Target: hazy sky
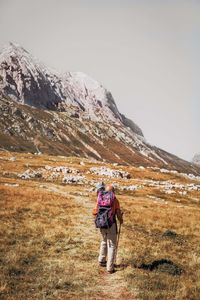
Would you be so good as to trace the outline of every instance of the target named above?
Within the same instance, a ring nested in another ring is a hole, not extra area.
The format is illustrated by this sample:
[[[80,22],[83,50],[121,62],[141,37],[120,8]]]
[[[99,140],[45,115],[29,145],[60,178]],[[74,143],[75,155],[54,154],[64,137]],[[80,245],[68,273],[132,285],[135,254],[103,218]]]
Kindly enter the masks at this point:
[[[0,0],[0,45],[12,41],[21,45],[39,59],[59,71],[82,71],[101,82],[113,95],[120,111],[136,122],[141,127],[148,142],[158,146],[185,159],[190,160],[195,152],[200,152],[200,1],[153,0],[70,0]]]

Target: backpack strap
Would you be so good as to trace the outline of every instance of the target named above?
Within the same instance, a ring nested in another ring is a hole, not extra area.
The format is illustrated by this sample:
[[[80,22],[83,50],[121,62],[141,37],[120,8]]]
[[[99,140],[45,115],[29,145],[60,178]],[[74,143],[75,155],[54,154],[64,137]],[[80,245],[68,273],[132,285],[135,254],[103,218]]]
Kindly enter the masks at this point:
[[[103,192],[101,191],[99,191],[97,197],[97,201],[98,207],[100,202],[101,201],[102,201],[103,196]]]

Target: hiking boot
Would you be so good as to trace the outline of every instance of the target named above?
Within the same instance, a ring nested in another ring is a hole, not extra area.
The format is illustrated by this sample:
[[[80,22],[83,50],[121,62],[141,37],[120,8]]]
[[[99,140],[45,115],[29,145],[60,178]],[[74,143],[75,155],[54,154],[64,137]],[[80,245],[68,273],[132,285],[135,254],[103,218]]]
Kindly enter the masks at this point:
[[[106,267],[106,262],[99,262],[99,266],[104,267]]]

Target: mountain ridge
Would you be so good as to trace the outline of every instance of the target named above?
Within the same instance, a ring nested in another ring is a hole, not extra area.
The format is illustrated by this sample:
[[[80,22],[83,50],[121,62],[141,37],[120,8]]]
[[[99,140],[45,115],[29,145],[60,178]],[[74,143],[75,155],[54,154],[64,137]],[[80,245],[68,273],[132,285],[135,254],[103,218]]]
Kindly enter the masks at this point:
[[[146,141],[142,131],[139,126],[119,112],[111,93],[95,80],[80,72],[66,72],[62,74],[55,73],[38,61],[24,49],[20,46],[11,43],[0,53],[0,83],[1,99],[0,103],[1,131],[1,145],[7,149],[13,149],[17,151],[29,151],[34,152],[37,148],[50,154],[59,154],[81,156],[121,163],[141,165],[158,165],[199,174],[198,167],[150,144]]]

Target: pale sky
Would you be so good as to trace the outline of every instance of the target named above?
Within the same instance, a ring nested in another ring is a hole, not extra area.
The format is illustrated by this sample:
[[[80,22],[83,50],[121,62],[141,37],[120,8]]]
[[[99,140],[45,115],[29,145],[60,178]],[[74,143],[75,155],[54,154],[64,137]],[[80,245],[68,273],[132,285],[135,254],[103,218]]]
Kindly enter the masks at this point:
[[[200,1],[187,0],[136,0],[70,0],[0,0],[0,47],[10,41],[18,43],[40,60],[59,71],[82,71],[103,84],[112,94],[120,111],[130,118],[140,126],[148,142],[190,161],[195,152],[200,152]]]

